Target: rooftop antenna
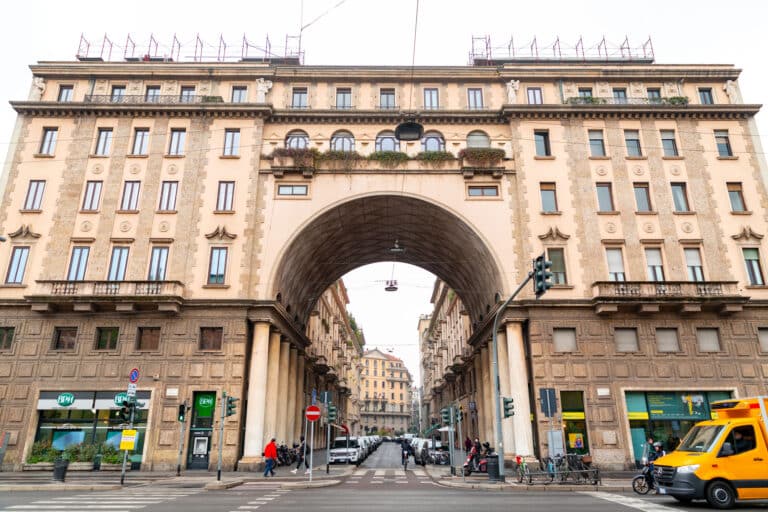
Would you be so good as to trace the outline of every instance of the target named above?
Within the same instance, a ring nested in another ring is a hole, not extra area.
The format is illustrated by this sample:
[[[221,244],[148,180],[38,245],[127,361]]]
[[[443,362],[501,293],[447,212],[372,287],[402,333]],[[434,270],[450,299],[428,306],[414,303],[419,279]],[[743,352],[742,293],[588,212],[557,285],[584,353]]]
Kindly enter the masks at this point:
[[[226,58],[227,43],[224,41],[223,34],[220,34],[219,47],[218,46],[217,61],[219,62],[223,62]]]
[[[203,42],[198,33],[196,36],[195,44],[194,61],[197,62],[201,62],[203,57],[204,47]]]
[[[180,52],[181,44],[176,34],[174,34],[171,47],[169,58],[172,61],[178,61]]]
[[[124,51],[124,60],[129,61],[133,60],[137,60],[135,56],[135,49],[136,45],[132,38],[130,34],[128,34],[126,40]]]

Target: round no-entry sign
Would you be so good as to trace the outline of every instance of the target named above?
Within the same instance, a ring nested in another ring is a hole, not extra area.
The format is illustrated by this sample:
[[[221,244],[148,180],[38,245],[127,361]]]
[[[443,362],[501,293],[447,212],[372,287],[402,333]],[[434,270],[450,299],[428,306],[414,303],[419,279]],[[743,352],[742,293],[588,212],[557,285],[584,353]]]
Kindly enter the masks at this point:
[[[311,405],[306,408],[305,415],[308,421],[312,422],[316,421],[320,418],[321,412],[319,406]]]

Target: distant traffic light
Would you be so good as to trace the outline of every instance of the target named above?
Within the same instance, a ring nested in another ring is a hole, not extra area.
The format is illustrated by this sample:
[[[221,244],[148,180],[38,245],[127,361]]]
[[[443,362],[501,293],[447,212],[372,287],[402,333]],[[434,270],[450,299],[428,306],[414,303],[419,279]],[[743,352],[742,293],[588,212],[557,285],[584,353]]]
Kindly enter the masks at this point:
[[[552,285],[551,279],[553,275],[549,270],[552,266],[552,262],[545,259],[545,254],[542,254],[534,260],[533,267],[533,278],[535,295],[538,300]]]
[[[451,417],[451,412],[449,407],[447,407],[440,410],[443,424],[449,424],[451,420],[450,415]]]
[[[183,403],[179,405],[178,414],[178,421],[180,422],[184,422],[185,420],[186,409],[186,405],[187,404]]]
[[[236,414],[236,402],[240,400],[239,399],[234,397],[228,396],[226,398],[226,416],[231,416]]]
[[[460,407],[454,409],[455,411],[455,420],[457,423],[461,423],[463,415],[463,410],[462,406],[458,406]]]
[[[129,400],[124,400],[120,410],[119,409],[119,414],[120,418],[124,421],[130,421],[132,404]]]
[[[336,406],[332,404],[328,404],[327,407],[327,421],[330,423],[335,422],[337,419],[337,408]]]
[[[514,416],[515,412],[514,411],[514,398],[503,398],[503,412],[504,418]]]

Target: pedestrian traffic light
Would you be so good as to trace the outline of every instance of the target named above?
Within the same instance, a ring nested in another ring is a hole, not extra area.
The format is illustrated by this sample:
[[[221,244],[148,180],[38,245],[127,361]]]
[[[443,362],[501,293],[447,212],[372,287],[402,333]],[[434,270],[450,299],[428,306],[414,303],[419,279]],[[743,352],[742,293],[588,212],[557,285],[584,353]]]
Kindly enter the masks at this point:
[[[533,263],[533,271],[534,291],[537,299],[541,297],[552,285],[551,279],[553,275],[549,270],[552,266],[552,262],[545,259],[545,254],[542,254],[536,258]]]
[[[119,414],[120,418],[124,421],[130,421],[131,413],[131,402],[128,400],[124,400],[120,409]]]
[[[186,405],[187,404],[183,403],[179,405],[178,416],[178,421],[183,422],[185,421]]]
[[[514,411],[514,398],[503,398],[503,410],[504,418],[514,416],[515,412]]]
[[[328,404],[327,409],[327,418],[329,423],[336,421],[337,417],[337,410],[336,406],[332,404]]]
[[[450,408],[446,407],[446,408],[441,409],[442,422],[445,423],[450,423],[450,414],[451,416]]]
[[[460,407],[454,409],[455,411],[455,420],[457,423],[461,423],[463,415],[463,410],[461,406],[458,406]]]
[[[226,417],[231,416],[236,414],[236,403],[239,399],[234,397],[228,396],[226,398]]]

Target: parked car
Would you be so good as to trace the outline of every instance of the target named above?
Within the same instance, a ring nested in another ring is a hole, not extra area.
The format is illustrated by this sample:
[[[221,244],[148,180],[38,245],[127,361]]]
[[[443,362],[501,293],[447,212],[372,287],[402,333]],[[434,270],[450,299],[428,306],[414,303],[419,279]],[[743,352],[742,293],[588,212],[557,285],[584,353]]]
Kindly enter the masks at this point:
[[[362,460],[361,446],[357,437],[350,436],[349,438],[345,437],[336,437],[331,446],[329,461],[330,464],[339,463],[352,463],[356,464]]]

